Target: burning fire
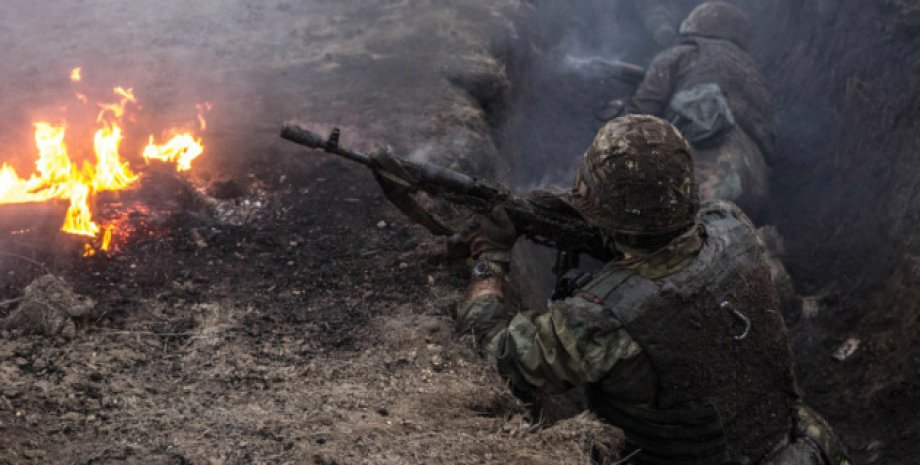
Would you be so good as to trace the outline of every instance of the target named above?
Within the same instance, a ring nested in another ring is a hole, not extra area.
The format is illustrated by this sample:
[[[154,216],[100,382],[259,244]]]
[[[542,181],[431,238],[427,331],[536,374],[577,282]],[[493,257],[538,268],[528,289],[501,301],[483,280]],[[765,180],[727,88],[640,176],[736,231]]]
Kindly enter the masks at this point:
[[[99,250],[109,250],[113,233],[117,229],[115,224],[100,226],[93,219],[93,199],[98,192],[126,190],[140,179],[140,175],[135,173],[128,162],[122,159],[119,149],[123,138],[123,119],[129,106],[138,104],[132,88],[115,87],[113,92],[118,101],[98,104],[100,109],[96,122],[99,126],[93,138],[94,162],[86,161],[79,165],[71,159],[65,139],[67,125],[42,121],[34,124],[34,138],[38,157],[35,163],[35,171],[26,178],[20,177],[13,167],[5,163],[0,168],[0,204],[43,202],[55,200],[70,201],[61,231],[71,234],[94,238],[101,234]],[[178,171],[189,171],[193,160],[204,152],[202,140],[188,132],[175,132],[173,136],[161,145],[157,145],[152,134],[141,155],[145,162],[156,160],[174,164]],[[82,82],[82,68],[73,68],[69,79],[74,83]],[[210,104],[198,105],[198,119],[201,129],[205,127],[202,108],[210,109]],[[86,243],[86,256],[95,254],[93,247]],[[83,94],[75,93],[81,102],[87,101]]]

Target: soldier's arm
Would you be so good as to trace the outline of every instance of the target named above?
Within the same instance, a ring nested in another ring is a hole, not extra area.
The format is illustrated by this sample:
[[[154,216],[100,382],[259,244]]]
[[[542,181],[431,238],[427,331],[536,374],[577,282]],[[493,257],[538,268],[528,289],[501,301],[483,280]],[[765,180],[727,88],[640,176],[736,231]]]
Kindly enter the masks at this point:
[[[686,44],[672,47],[658,55],[646,71],[645,77],[627,106],[626,110],[627,114],[647,114],[662,117],[666,116],[667,110],[678,79],[694,58],[697,52],[696,46]]]
[[[561,392],[573,387],[602,380],[618,361],[632,358],[640,353],[639,347],[610,312],[600,305],[580,297],[576,297],[553,303],[548,313],[533,316],[525,313],[511,315],[504,302],[502,284],[496,281],[486,282],[474,280],[467,301],[460,307],[457,317],[460,330],[473,335],[485,355],[495,363],[501,373],[517,391],[526,394],[538,391],[552,393]]]

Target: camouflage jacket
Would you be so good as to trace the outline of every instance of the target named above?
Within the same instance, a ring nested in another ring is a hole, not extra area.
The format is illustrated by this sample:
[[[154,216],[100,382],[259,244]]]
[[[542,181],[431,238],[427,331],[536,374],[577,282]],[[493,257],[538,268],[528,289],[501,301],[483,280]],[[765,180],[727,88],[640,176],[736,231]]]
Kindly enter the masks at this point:
[[[518,393],[560,392],[579,385],[587,388],[592,407],[599,415],[626,430],[627,446],[645,452],[635,461],[642,464],[687,463],[721,465],[742,457],[750,463],[819,465],[847,463],[842,447],[820,417],[799,403],[783,321],[775,307],[775,291],[761,260],[762,247],[748,219],[734,206],[725,202],[709,202],[701,208],[702,221],[655,254],[608,264],[595,279],[572,297],[552,303],[547,314],[511,314],[501,298],[490,294],[468,301],[457,314],[461,331],[473,334],[482,349]],[[743,326],[734,317],[754,323],[753,332],[737,336]],[[726,301],[746,311],[747,317],[724,311]],[[737,383],[726,384],[720,375],[739,376]]]
[[[620,322],[611,316],[604,304],[584,294],[577,294],[572,297],[552,302],[547,313],[537,315],[523,313],[511,316],[502,298],[492,295],[486,295],[465,303],[457,314],[460,331],[473,334],[486,355],[496,364],[518,392],[527,393],[538,391],[556,394],[577,386],[614,380],[608,387],[611,395],[641,403],[651,402],[654,398],[655,374],[648,359]],[[633,269],[650,278],[665,276],[677,270],[696,254],[701,245],[698,230],[694,228],[678,238],[666,249],[652,256],[612,262],[605,269]]]
[[[726,96],[737,123],[757,144],[767,158],[773,153],[773,137],[775,122],[773,102],[765,83],[755,63],[745,51],[730,41],[695,37],[684,37],[681,43],[664,51],[656,57],[646,72],[646,76],[625,110],[631,114],[649,114],[673,121],[674,115],[670,106],[672,99],[676,93],[702,84],[711,83],[717,84]]]

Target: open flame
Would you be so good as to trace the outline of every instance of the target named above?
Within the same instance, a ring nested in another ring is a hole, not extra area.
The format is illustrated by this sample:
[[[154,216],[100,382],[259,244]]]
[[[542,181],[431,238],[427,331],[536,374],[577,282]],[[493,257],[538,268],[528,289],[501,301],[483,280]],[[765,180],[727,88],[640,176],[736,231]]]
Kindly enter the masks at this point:
[[[71,234],[94,238],[101,234],[99,250],[109,250],[116,224],[101,226],[94,221],[92,205],[95,194],[105,191],[116,191],[128,189],[140,179],[128,162],[122,159],[119,149],[123,138],[122,121],[129,106],[138,104],[132,88],[116,87],[112,90],[118,101],[111,103],[101,103],[96,123],[100,126],[93,138],[94,163],[84,162],[79,166],[71,159],[65,140],[67,125],[42,121],[34,124],[34,138],[38,157],[35,163],[35,171],[26,178],[19,176],[13,167],[4,162],[0,169],[0,204],[27,203],[57,200],[70,201],[61,231]],[[141,155],[145,161],[156,160],[174,164],[178,171],[190,170],[192,161],[203,153],[204,147],[201,139],[188,132],[173,131],[174,135],[163,144],[157,145],[152,134]],[[81,68],[73,68],[69,78],[74,84],[82,81]],[[205,126],[202,108],[199,104],[198,119],[201,128]],[[87,243],[85,255],[95,255],[95,249]],[[76,92],[78,100],[85,102],[87,97]]]

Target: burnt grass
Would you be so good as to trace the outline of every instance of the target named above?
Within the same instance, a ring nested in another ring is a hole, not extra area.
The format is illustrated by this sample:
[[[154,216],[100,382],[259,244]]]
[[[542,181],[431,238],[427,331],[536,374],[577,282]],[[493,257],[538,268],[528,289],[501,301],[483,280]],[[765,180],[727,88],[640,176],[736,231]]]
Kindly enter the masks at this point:
[[[444,256],[444,246],[391,208],[366,172],[335,160],[312,164],[292,159],[255,168],[242,181],[263,191],[260,218],[242,225],[225,224],[199,212],[179,211],[153,228],[141,228],[120,253],[81,258],[79,244],[45,227],[6,237],[0,250],[18,255],[2,257],[2,300],[17,297],[28,282],[46,271],[65,278],[77,292],[97,300],[96,313],[81,325],[74,339],[24,334],[18,330],[5,330],[0,338],[0,463],[159,463],[182,464],[243,463],[479,463],[500,460],[512,463],[584,463],[616,444],[618,434],[584,416],[541,431],[522,421],[527,412],[465,340],[454,333],[450,316],[465,284],[466,265]]]
[[[608,428],[584,418],[536,432],[522,421],[528,410],[514,399],[487,365],[453,329],[451,315],[465,284],[466,266],[446,255],[445,245],[402,217],[385,199],[367,172],[344,162],[316,157],[281,156],[264,160],[239,178],[242,196],[222,205],[263,202],[255,217],[239,226],[215,220],[217,214],[187,192],[171,196],[147,191],[147,202],[182,207],[139,227],[121,252],[82,258],[82,242],[58,233],[59,211],[53,209],[23,233],[0,235],[0,301],[17,298],[28,283],[46,271],[65,278],[77,292],[97,300],[96,313],[81,325],[73,340],[3,331],[0,335],[0,463],[480,463],[487,459],[526,463],[536,457],[549,463],[576,450],[591,455],[619,437]],[[879,373],[885,363],[869,351],[859,351],[844,363],[827,360],[854,323],[825,310],[817,320],[798,322],[790,331],[805,397],[830,419],[858,457],[877,464],[881,456],[904,464],[915,423],[888,420],[901,417],[903,408],[914,404],[916,389],[907,373]],[[864,399],[861,391],[891,377],[896,380],[883,398]],[[888,325],[872,328],[895,342],[905,339]],[[175,178],[162,184],[189,187]],[[563,442],[548,441],[546,436],[566,438]],[[13,308],[0,308],[0,318]],[[831,310],[842,303],[829,300]]]

